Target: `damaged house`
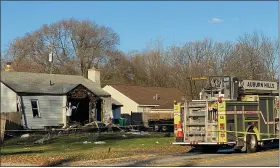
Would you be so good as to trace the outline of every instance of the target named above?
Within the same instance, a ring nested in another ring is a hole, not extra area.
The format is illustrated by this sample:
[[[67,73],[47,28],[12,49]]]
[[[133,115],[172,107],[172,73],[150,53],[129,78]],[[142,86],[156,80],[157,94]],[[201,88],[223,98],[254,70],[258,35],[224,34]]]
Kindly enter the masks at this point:
[[[68,102],[77,107],[72,111],[71,121],[77,122],[84,124],[94,121],[108,122],[113,116],[112,111],[111,95],[102,89],[100,85],[100,71],[92,69],[89,69],[88,74],[88,79],[81,76],[37,73],[19,72],[1,72],[1,114],[8,113],[20,113],[22,124],[26,129],[42,129],[46,127],[62,127],[66,125],[66,106]]]

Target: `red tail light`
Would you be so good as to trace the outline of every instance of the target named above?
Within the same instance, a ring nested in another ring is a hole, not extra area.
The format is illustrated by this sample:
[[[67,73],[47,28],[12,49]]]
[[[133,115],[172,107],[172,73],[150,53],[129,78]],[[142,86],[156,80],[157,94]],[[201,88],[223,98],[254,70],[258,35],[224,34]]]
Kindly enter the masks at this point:
[[[224,130],[224,123],[221,123],[220,126],[220,130]]]

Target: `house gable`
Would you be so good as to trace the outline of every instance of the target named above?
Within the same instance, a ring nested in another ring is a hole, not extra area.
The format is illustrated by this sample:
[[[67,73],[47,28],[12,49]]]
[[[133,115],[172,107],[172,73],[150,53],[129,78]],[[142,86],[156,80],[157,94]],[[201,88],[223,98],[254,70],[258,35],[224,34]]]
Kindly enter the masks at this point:
[[[123,105],[121,108],[121,113],[124,114],[130,114],[132,110],[134,112],[135,112],[139,109],[137,108],[139,104],[134,101],[122,93],[111,86],[110,85],[106,85],[103,89],[104,90],[110,94],[111,94],[111,97],[119,102]]]
[[[17,110],[17,93],[12,90],[12,89],[2,82],[1,83],[1,112],[16,112]]]

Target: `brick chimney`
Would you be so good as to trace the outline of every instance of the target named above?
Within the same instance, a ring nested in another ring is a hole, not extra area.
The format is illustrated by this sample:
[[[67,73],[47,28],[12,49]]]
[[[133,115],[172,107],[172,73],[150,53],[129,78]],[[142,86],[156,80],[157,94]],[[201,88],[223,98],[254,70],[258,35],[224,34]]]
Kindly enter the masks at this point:
[[[100,71],[101,70],[97,69],[91,68],[93,69],[88,69],[88,79],[99,85],[100,85]]]

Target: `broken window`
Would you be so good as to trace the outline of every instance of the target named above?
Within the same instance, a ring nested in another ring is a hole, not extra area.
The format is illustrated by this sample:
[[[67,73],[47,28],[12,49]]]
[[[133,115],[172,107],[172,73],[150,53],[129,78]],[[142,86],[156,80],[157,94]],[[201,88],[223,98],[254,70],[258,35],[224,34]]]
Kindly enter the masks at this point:
[[[39,105],[38,100],[31,100],[31,104],[33,115],[33,117],[40,117],[39,109]]]

